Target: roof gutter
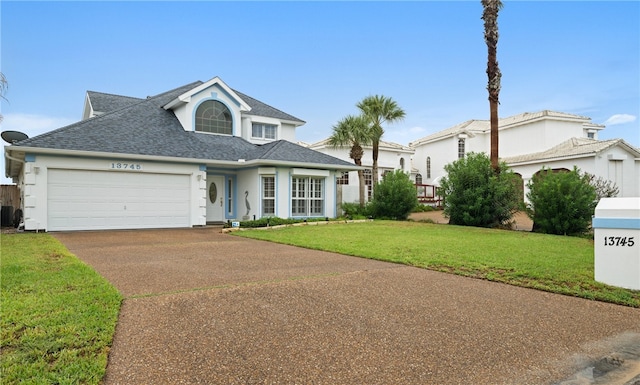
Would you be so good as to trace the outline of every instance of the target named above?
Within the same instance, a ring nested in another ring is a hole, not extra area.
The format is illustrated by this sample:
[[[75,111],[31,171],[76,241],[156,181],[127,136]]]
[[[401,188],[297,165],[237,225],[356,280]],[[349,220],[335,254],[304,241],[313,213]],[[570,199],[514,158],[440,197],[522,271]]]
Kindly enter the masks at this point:
[[[9,151],[7,151],[8,146],[6,147],[5,148],[5,160],[9,160],[24,164],[25,160],[17,158],[14,157],[9,155]],[[12,177],[14,176],[9,175],[9,171],[11,170],[11,165],[10,163],[5,161],[5,177],[9,178],[10,177],[14,178]]]
[[[509,159],[504,160],[508,166],[518,166],[536,164],[548,162],[552,162],[561,161],[569,159],[584,158],[592,157],[596,156],[596,153],[587,153],[589,154],[576,155],[560,157],[536,159],[532,160],[518,161],[509,162]]]
[[[218,160],[194,158],[185,158],[165,156],[133,154],[123,153],[100,152],[80,150],[67,150],[43,148],[20,146],[7,146],[5,149],[5,157],[8,151],[18,151],[46,155],[89,157],[94,158],[113,159],[122,156],[131,159],[189,164],[209,164],[223,167],[240,169],[249,166],[259,166],[263,165],[278,166],[290,166],[299,167],[318,168],[347,171],[365,169],[356,165],[339,165],[315,163],[304,163],[288,161],[267,160],[259,159],[247,160],[241,159],[233,161],[225,160]],[[19,159],[9,158],[19,161]]]

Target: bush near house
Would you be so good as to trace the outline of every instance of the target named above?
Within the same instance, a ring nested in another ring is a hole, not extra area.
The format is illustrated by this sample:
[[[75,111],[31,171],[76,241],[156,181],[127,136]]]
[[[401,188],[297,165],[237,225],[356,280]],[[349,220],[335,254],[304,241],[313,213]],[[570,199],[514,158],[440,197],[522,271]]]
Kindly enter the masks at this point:
[[[394,171],[386,173],[383,177],[382,181],[375,186],[373,194],[373,199],[371,203],[373,216],[377,218],[385,218],[399,220],[406,220],[411,212],[418,204],[415,187],[408,174],[399,169]]]
[[[583,177],[590,185],[594,187],[597,197],[597,202],[602,198],[616,197],[619,193],[619,189],[616,184],[612,181],[596,175],[585,172]]]
[[[592,217],[597,201],[596,189],[590,183],[590,179],[580,174],[579,168],[575,167],[571,172],[553,172],[549,169],[544,168],[534,176],[528,184],[530,190],[527,195],[530,202],[527,213],[534,223],[532,231],[560,235],[579,235],[587,232],[590,227]]]
[[[496,175],[492,168],[489,157],[483,153],[469,153],[467,156],[444,166],[448,175],[441,180],[441,190],[444,200],[444,215],[449,218],[449,224],[493,228],[507,226],[515,213],[521,205],[515,175],[504,162],[500,163],[500,173]]]
[[[340,208],[341,216],[348,219],[364,219],[372,217],[372,207],[370,203],[366,203],[363,207],[359,203],[351,202],[344,202],[340,204]]]
[[[264,217],[259,219],[246,221],[240,221],[239,224],[240,228],[255,228],[275,226],[284,225],[289,225],[298,223],[315,222],[322,222],[332,220],[326,217],[316,218],[306,218],[302,219],[284,218],[277,217]],[[232,223],[229,221],[223,225],[226,229],[232,227]]]

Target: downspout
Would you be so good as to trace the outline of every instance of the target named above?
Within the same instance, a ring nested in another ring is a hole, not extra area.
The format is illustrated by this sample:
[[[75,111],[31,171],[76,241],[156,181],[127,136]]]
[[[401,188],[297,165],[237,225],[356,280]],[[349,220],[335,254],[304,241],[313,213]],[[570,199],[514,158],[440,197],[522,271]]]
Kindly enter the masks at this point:
[[[15,158],[9,155],[5,151],[5,159],[7,159],[18,162],[24,164],[25,162],[25,160],[20,160],[22,159]],[[5,176],[7,176],[6,173]]]
[[[5,158],[8,159],[22,163],[25,163],[25,160],[23,160],[16,158],[12,157],[5,153]]]

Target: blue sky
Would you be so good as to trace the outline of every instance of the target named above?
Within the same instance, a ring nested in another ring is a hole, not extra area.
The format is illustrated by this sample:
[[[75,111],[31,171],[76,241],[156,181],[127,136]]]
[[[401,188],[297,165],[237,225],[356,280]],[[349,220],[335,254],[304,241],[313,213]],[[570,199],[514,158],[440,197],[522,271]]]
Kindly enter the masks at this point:
[[[1,33],[0,69],[10,83],[1,105],[4,118],[1,130],[19,130],[32,136],[80,120],[86,90],[140,97],[154,95],[197,80],[205,81],[219,75],[229,86],[308,122],[297,130],[297,139],[311,143],[330,136],[331,127],[345,115],[358,113],[355,104],[367,95],[381,94],[393,98],[406,112],[405,121],[386,127],[385,139],[403,144],[470,119],[488,119],[489,111],[486,88],[486,46],[483,38],[482,7],[479,1],[277,2],[24,2],[0,1]],[[599,139],[620,138],[640,147],[640,2],[634,1],[527,1],[505,1],[499,19],[498,59],[502,74],[500,117],[546,109],[588,116],[596,123],[608,124]]]

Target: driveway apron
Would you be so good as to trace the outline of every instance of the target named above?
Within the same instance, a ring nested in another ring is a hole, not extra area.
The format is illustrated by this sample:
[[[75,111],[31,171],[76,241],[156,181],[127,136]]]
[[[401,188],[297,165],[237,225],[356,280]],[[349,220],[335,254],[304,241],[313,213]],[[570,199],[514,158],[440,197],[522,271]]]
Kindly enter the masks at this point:
[[[584,384],[599,383],[625,384],[640,367],[639,361],[627,360],[616,370],[597,378],[588,368],[597,358],[636,351],[640,356],[640,310],[383,262],[241,238],[212,228],[194,229],[53,233],[67,248],[109,280],[125,296],[110,355],[104,384],[550,384],[592,376]]]

